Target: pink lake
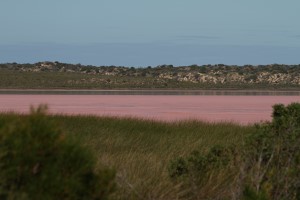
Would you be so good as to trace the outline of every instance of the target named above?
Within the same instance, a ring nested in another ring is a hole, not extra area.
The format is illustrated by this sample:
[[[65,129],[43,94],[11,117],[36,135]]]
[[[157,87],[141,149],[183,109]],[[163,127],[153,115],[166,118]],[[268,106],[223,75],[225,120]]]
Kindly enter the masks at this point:
[[[156,120],[171,121],[193,119],[218,122],[221,121],[228,121],[243,124],[253,123],[271,119],[272,105],[279,103],[288,104],[292,102],[300,102],[300,96],[220,96],[214,95],[210,96],[194,95],[184,95],[180,96],[174,95],[36,95],[0,94],[0,112],[13,111],[23,113],[28,113],[30,105],[36,106],[40,104],[48,104],[50,113],[61,114],[89,114],[101,116],[129,116]]]

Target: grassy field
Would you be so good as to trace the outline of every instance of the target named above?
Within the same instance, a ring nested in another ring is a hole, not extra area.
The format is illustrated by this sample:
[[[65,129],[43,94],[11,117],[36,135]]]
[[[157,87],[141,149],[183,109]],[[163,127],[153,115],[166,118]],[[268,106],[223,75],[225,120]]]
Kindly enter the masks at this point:
[[[126,118],[97,117],[89,116],[52,116],[51,118],[61,127],[64,133],[78,140],[93,151],[97,158],[99,168],[103,165],[115,168],[117,172],[117,179],[118,189],[114,196],[117,199],[178,199],[180,192],[177,185],[172,182],[169,178],[167,168],[171,160],[179,156],[184,156],[189,154],[196,149],[202,152],[206,152],[213,146],[217,144],[226,145],[243,143],[243,138],[254,131],[254,127],[250,126],[243,126],[227,123],[219,123],[215,124],[196,121],[191,121],[172,123],[167,123]],[[0,127],[14,116],[7,114],[0,114]]]

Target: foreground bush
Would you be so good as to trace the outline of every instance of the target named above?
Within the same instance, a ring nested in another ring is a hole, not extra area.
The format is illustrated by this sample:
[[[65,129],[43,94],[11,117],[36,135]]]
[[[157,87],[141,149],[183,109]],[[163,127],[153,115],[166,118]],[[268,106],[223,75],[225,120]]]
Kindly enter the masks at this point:
[[[247,143],[245,161],[245,173],[248,174],[247,183],[245,193],[253,197],[248,199],[289,199],[300,199],[300,103],[293,103],[287,106],[280,104],[273,106],[273,118],[272,122],[268,124],[260,125],[256,134],[250,137]]]
[[[248,138],[246,138],[242,148],[234,151],[234,147],[214,147],[206,154],[195,152],[186,157],[174,159],[169,166],[169,176],[176,182],[180,181],[183,186],[189,186],[184,188],[189,188],[188,195],[195,199],[234,199],[257,200],[295,200],[300,199],[300,103],[293,103],[287,106],[280,104],[273,106],[273,118],[272,122],[257,125],[257,131]]]
[[[22,118],[15,117],[11,123],[3,125],[0,131],[0,199],[96,199],[107,199],[108,195],[114,190],[114,171],[107,169],[95,170],[95,161],[90,152],[80,146],[75,142],[68,139],[49,120],[45,114],[46,108],[41,105],[37,110],[32,109],[31,113],[28,117]]]

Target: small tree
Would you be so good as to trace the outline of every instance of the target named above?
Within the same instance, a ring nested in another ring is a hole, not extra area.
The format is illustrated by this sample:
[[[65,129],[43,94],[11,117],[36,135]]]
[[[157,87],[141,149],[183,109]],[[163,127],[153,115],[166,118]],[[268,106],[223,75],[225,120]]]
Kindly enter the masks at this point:
[[[183,186],[189,186],[193,198],[204,199],[233,199],[256,200],[296,200],[300,199],[300,103],[293,103],[287,106],[279,104],[273,106],[273,121],[257,125],[257,130],[247,138],[240,152],[240,148],[236,149],[234,147],[214,147],[206,154],[195,152],[185,158],[181,157],[171,161],[169,168],[169,174],[173,181],[180,181]]]
[[[95,170],[95,161],[90,152],[83,148],[75,142],[67,138],[48,118],[45,114],[46,110],[46,106],[41,106],[36,109],[32,109],[29,116],[16,117],[11,123],[5,125],[0,130],[0,199],[96,199],[107,199],[108,195],[114,190],[114,171],[109,169]]]
[[[300,199],[300,103],[293,103],[285,107],[283,104],[278,104],[273,106],[273,118],[272,122],[259,126],[257,133],[251,136],[247,144],[247,149],[245,152],[246,170],[247,176],[245,193],[246,195],[251,194],[256,200],[258,196],[262,199]]]

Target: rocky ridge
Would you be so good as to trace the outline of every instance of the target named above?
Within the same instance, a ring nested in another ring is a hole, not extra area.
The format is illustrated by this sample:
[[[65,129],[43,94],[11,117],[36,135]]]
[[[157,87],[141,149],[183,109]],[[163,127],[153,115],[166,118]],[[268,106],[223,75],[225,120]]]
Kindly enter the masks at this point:
[[[43,72],[77,73],[116,77],[139,77],[152,78],[158,81],[165,82],[170,81],[194,83],[213,84],[258,84],[281,85],[293,85],[295,86],[300,85],[300,65],[281,65],[277,64],[253,66],[252,65],[234,66],[221,64],[215,65],[206,65],[200,66],[196,65],[175,67],[171,65],[162,65],[155,67],[138,68],[118,66],[96,66],[76,64],[77,65],[57,62],[39,62],[34,64],[24,64],[10,63],[0,64],[0,69],[13,70],[23,72],[35,72],[33,73]]]

